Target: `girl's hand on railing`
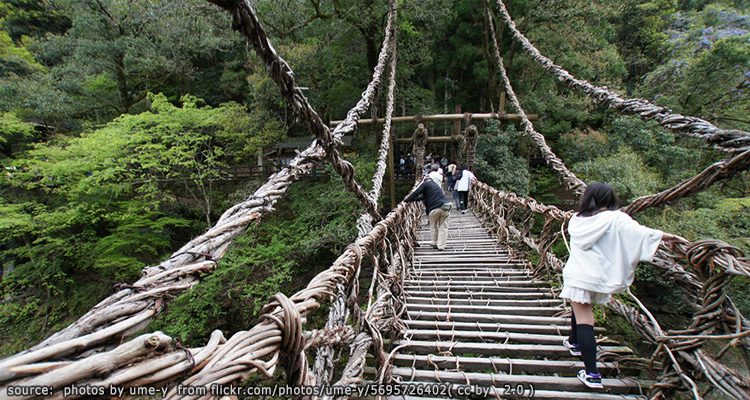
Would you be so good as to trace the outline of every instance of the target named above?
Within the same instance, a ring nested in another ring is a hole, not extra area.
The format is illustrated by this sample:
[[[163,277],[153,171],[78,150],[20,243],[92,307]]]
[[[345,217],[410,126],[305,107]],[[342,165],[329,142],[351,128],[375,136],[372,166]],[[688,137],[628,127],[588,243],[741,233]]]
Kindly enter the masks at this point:
[[[662,240],[666,242],[670,245],[677,244],[677,243],[684,244],[689,244],[689,241],[686,239],[677,235],[672,234],[668,233],[664,233],[662,237]]]

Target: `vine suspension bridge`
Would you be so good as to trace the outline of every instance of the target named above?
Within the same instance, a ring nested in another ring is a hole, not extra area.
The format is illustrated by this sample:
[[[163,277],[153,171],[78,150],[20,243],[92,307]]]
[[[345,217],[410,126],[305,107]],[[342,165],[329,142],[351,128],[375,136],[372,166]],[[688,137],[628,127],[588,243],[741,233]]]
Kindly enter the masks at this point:
[[[750,399],[750,379],[721,359],[731,347],[746,355],[750,349],[750,323],[724,291],[735,276],[750,277],[750,262],[737,248],[714,239],[660,248],[652,263],[673,283],[686,291],[695,316],[685,329],[666,331],[637,297],[614,297],[607,309],[622,316],[655,351],[648,359],[613,341],[599,328],[599,366],[604,375],[604,390],[588,390],[574,377],[583,362],[570,356],[562,341],[568,330],[568,309],[552,283],[559,280],[563,263],[551,250],[572,213],[478,183],[471,189],[471,213],[453,215],[447,252],[428,249],[420,204],[400,202],[384,217],[377,208],[386,170],[394,166],[388,159],[392,138],[397,57],[397,1],[391,0],[382,44],[372,78],[356,104],[332,131],[307,101],[289,65],[277,54],[248,0],[208,0],[231,14],[234,27],[254,48],[287,101],[316,139],[284,168],[272,175],[252,196],[226,210],[214,226],[179,249],[159,265],[145,267],[141,278],[106,298],[71,325],[26,350],[0,361],[0,399],[62,398],[65,387],[120,388],[120,393],[65,393],[67,398],[125,395],[159,395],[173,399],[244,397],[233,391],[254,375],[277,379],[279,369],[288,388],[342,388],[321,393],[271,393],[280,397],[330,398],[367,397],[412,398],[487,398],[610,399],[673,398],[677,390],[697,400],[711,393],[733,399]],[[141,332],[179,294],[200,283],[201,278],[213,272],[235,237],[270,211],[293,183],[327,161],[366,210],[357,221],[358,238],[325,270],[312,279],[305,288],[289,296],[278,292],[265,306],[259,322],[227,338],[215,330],[201,348],[186,348],[162,332]],[[556,156],[523,110],[504,69],[494,24],[498,20],[524,52],[563,84],[620,113],[655,121],[674,134],[698,138],[727,156],[699,174],[661,192],[637,199],[622,210],[632,215],[695,194],[750,167],[750,132],[721,129],[702,119],[680,115],[641,99],[626,99],[608,89],[577,78],[540,53],[515,25],[501,0],[485,1],[484,13],[493,59],[520,127],[569,191],[580,196],[587,186]],[[359,117],[369,110],[379,90],[385,93],[386,106],[376,170],[369,193],[355,180],[353,167],[338,152],[344,135],[356,133]],[[427,130],[418,125],[411,140],[420,172],[428,139]],[[477,133],[467,113],[464,139],[468,162],[472,162]],[[322,306],[329,307],[325,326],[307,327],[307,316]],[[364,268],[372,277],[368,287],[360,287]],[[429,117],[415,116],[416,124]],[[533,264],[524,254],[535,254]],[[641,378],[644,369],[651,378]]]

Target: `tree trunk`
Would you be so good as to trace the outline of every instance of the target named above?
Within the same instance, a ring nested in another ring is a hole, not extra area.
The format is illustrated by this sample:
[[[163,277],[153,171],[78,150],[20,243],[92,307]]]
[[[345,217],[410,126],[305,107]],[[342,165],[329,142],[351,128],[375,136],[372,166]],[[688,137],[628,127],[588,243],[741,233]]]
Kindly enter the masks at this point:
[[[125,72],[124,59],[123,54],[116,54],[115,57],[116,73],[116,77],[120,99],[122,113],[129,113],[132,103],[129,90],[127,77]]]
[[[368,67],[370,71],[373,71],[377,64],[378,58],[378,53],[379,53],[376,41],[372,35],[365,35],[366,44],[366,48]]]

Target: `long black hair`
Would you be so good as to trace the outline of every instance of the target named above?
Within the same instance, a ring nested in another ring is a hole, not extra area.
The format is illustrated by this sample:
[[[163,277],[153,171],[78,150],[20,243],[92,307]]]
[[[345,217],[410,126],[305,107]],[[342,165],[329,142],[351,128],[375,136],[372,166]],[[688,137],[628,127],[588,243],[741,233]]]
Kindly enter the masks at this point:
[[[576,210],[580,216],[587,217],[593,215],[603,208],[613,211],[619,208],[620,202],[612,186],[606,183],[595,182],[588,186],[580,200]]]

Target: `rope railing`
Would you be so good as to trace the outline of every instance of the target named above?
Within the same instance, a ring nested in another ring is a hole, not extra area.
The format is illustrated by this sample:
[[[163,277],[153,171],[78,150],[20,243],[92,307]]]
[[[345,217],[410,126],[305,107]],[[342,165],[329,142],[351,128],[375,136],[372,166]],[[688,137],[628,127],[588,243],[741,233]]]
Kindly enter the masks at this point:
[[[389,382],[390,359],[385,352],[385,343],[384,336],[388,334],[393,341],[402,331],[401,315],[405,312],[405,300],[403,292],[404,281],[408,267],[413,255],[416,229],[422,210],[422,206],[417,206],[417,217],[414,225],[397,237],[394,242],[386,243],[387,250],[383,252],[385,256],[381,262],[375,263],[371,285],[368,294],[368,306],[364,316],[361,321],[361,332],[351,347],[349,359],[343,371],[341,379],[333,386],[353,386],[362,383],[365,363],[369,348],[373,352],[377,366],[375,381],[380,383]],[[338,400],[346,399],[346,396],[336,396]]]
[[[159,265],[144,268],[141,279],[105,299],[68,327],[54,334],[36,346],[4,360],[0,361],[0,383],[4,375],[1,371],[8,366],[20,363],[38,362],[57,357],[73,358],[90,355],[92,351],[110,349],[109,345],[121,341],[143,328],[164,309],[169,300],[198,283],[201,277],[215,270],[235,237],[244,232],[248,225],[258,220],[265,214],[273,210],[275,203],[283,196],[290,185],[312,169],[334,151],[342,136],[354,130],[351,124],[341,126],[332,134],[319,134],[317,140],[295,157],[288,166],[273,175],[248,199],[226,210],[214,226],[202,235],[192,240]],[[277,55],[262,31],[257,38],[256,49],[268,57],[276,57],[277,68],[269,67],[269,74],[278,78],[283,75],[283,79],[276,80],[294,107],[306,121],[316,121],[308,125],[314,133],[320,119],[296,86],[291,68]],[[363,97],[347,116],[347,121],[356,119],[369,104],[381,79],[382,72],[389,50],[391,21],[390,17],[379,65]],[[241,21],[253,20],[254,12],[246,3],[242,6],[237,2],[238,11],[233,15]],[[345,182],[353,180],[353,169],[347,174],[341,174]],[[338,165],[349,164],[344,161]]]
[[[279,306],[271,302],[265,311],[275,317],[273,324],[262,318],[260,323],[247,332],[234,335],[226,344],[234,350],[226,355],[218,354],[201,370],[182,382],[183,385],[200,386],[208,388],[212,384],[242,381],[258,370],[249,361],[260,362],[259,358],[282,352],[288,355],[296,355],[295,359],[305,359],[304,355],[299,355],[300,347],[285,348],[278,345],[285,337],[280,329],[282,322],[284,327],[297,319],[293,314],[287,313],[279,316]],[[358,240],[337,259],[330,268],[314,278],[306,288],[289,298],[295,307],[299,309],[300,315],[304,317],[313,307],[317,307],[321,298],[330,296],[338,283],[349,285],[360,267],[362,259],[372,254],[387,240],[391,240],[405,229],[414,229],[419,211],[412,205],[402,203],[382,221],[378,223],[369,234]],[[287,361],[287,369],[294,368],[287,373],[287,381],[290,385],[315,382],[303,363],[292,364]],[[276,363],[272,356],[268,361]],[[266,351],[260,351],[260,347],[265,347]],[[173,395],[167,397],[176,398],[180,396]]]
[[[231,12],[234,29],[240,32],[253,47],[265,64],[268,74],[280,88],[282,94],[308,128],[325,149],[327,158],[333,168],[342,178],[347,189],[353,193],[375,219],[381,219],[376,204],[355,179],[353,166],[341,157],[336,146],[341,144],[344,135],[356,130],[356,122],[360,115],[367,111],[380,83],[388,52],[381,51],[373,76],[360,100],[348,113],[345,121],[332,132],[309,103],[295,80],[293,71],[283,58],[279,56],[261,25],[249,0],[207,0]],[[390,35],[390,29],[386,29],[386,35]],[[391,41],[384,41],[385,46]]]
[[[644,120],[653,120],[672,132],[698,138],[717,149],[730,152],[746,150],[750,145],[750,132],[738,130],[727,130],[719,128],[707,121],[699,118],[681,115],[673,112],[667,108],[655,105],[644,99],[626,99],[606,87],[594,85],[587,81],[578,79],[544,55],[518,30],[502,0],[496,0],[497,8],[501,18],[515,40],[526,53],[545,70],[552,74],[567,86],[582,92],[589,96],[595,102],[612,108],[623,114],[637,115]]]
[[[388,155],[391,139],[391,127],[394,110],[396,78],[396,42],[395,21],[397,14],[396,4],[392,1],[387,28],[389,32],[385,37],[381,52],[390,47],[391,51],[389,66],[389,79],[386,97],[386,110],[376,168],[372,181],[372,188],[368,194],[376,203],[380,197],[383,181],[387,166]],[[347,289],[344,285],[338,285],[335,299],[329,311],[329,315],[326,324],[326,329],[336,329],[343,326],[350,315],[347,303],[353,304],[352,312],[359,312],[356,302],[359,292],[358,274],[353,280],[351,287]],[[334,370],[334,346],[324,346],[317,349],[314,369],[318,385],[330,385]],[[364,212],[359,218],[357,222],[359,237],[366,235],[372,228],[372,216]],[[386,45],[385,40],[394,42]]]
[[[484,10],[492,46],[494,59],[497,66],[507,95],[513,107],[521,119],[521,127],[523,131],[533,142],[539,150],[548,165],[558,174],[565,184],[568,189],[581,196],[587,185],[566,167],[564,163],[551,149],[547,144],[544,136],[534,130],[533,125],[522,108],[513,88],[509,80],[501,57],[493,22],[489,12],[488,0],[485,0],[485,5]]]
[[[41,361],[52,357],[63,356],[75,358],[79,354],[96,349],[101,349],[125,338],[142,328],[164,309],[169,301],[180,293],[190,289],[204,276],[214,271],[218,266],[218,261],[223,257],[232,241],[250,225],[272,211],[277,201],[283,197],[288,188],[302,176],[309,173],[325,156],[325,150],[318,143],[313,143],[292,160],[289,165],[273,175],[247,199],[225,211],[221,217],[212,228],[183,246],[159,265],[145,267],[139,280],[123,288],[100,302],[74,323],[27,350],[0,361],[0,370],[19,356],[27,360]]]
[[[695,284],[700,285],[700,298],[693,305],[695,311],[693,321],[686,329],[663,332],[656,321],[645,317],[651,313],[640,303],[642,312],[625,304],[617,297],[609,305],[612,309],[625,317],[645,339],[657,347],[654,358],[661,358],[661,383],[652,387],[652,398],[662,398],[668,391],[678,389],[681,383],[696,394],[694,383],[699,374],[703,374],[713,386],[732,398],[739,399],[750,399],[750,381],[736,370],[718,361],[730,346],[736,346],[750,334],[750,326],[725,293],[726,285],[735,276],[750,277],[750,261],[737,249],[722,242],[711,240],[703,240],[685,246],[677,245],[672,248],[662,248],[653,264],[661,268],[669,267],[671,274],[681,276],[683,280],[674,280],[682,284],[687,283],[693,290]],[[498,234],[501,239],[524,245],[537,252],[549,272],[559,277],[564,263],[551,252],[551,245],[560,231],[553,226],[558,227],[572,215],[553,206],[546,206],[531,199],[500,191],[480,182],[471,190],[477,213],[490,230]],[[538,238],[534,239],[530,234],[529,212],[544,216],[545,223]],[[730,342],[715,356],[708,355],[702,347],[707,340],[724,340]],[[699,276],[672,265],[683,259],[692,271],[697,271]],[[734,332],[727,334],[716,334],[726,326],[731,327]],[[682,362],[691,368],[682,368]],[[538,267],[536,273],[542,272]]]
[[[681,198],[691,195],[706,189],[721,180],[725,180],[733,177],[738,173],[750,169],[750,149],[734,155],[729,159],[720,161],[713,164],[705,169],[700,173],[665,190],[655,194],[638,198],[634,200],[631,204],[623,208],[623,211],[632,215],[651,207],[655,207],[670,204]]]
[[[221,397],[211,393],[211,385],[227,385],[242,382],[252,375],[259,373],[270,376],[275,372],[280,361],[285,358],[287,382],[291,385],[311,384],[315,381],[308,369],[304,353],[305,339],[302,329],[306,316],[319,307],[322,301],[331,295],[338,284],[349,285],[357,274],[363,258],[374,254],[387,242],[397,242],[403,237],[410,241],[409,231],[414,231],[419,219],[420,209],[415,204],[401,203],[367,234],[350,245],[329,268],[315,276],[306,287],[289,297],[279,293],[265,306],[259,323],[247,331],[240,331],[225,341],[220,331],[215,331],[207,345],[201,348],[185,349],[163,333],[156,332],[140,336],[109,351],[76,361],[15,359],[4,366],[0,373],[4,383],[0,388],[0,399],[10,398],[7,391],[9,386],[27,386],[31,384],[52,387],[58,399],[62,397],[60,389],[74,382],[80,387],[116,385],[123,388],[145,385],[164,387],[183,379],[181,385],[172,386],[166,394],[167,398]],[[177,389],[189,386],[204,396],[192,396]],[[12,397],[19,399],[34,397],[30,396]],[[65,398],[85,397],[72,395]]]

